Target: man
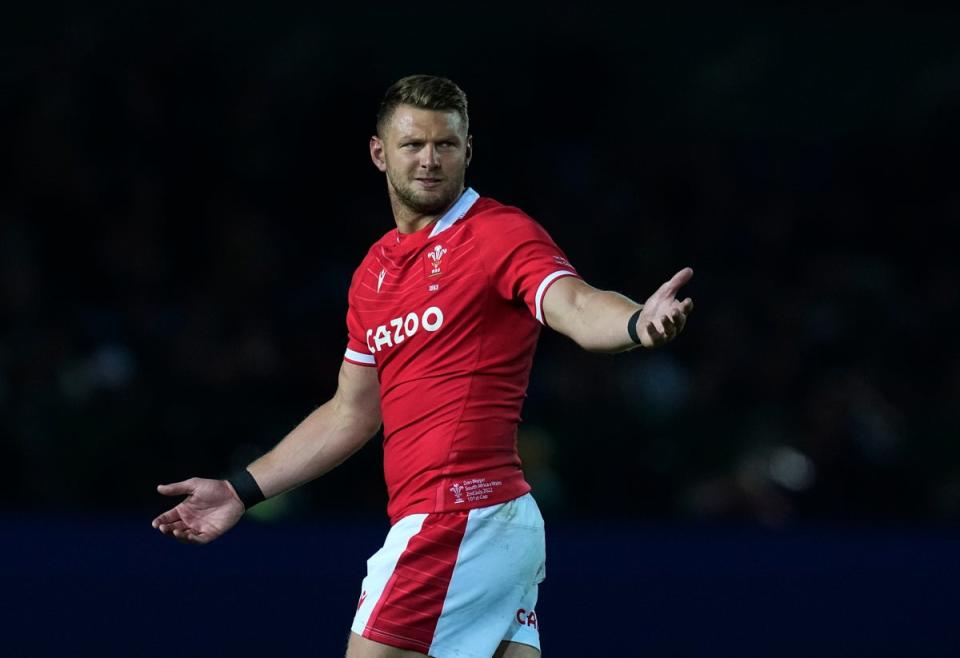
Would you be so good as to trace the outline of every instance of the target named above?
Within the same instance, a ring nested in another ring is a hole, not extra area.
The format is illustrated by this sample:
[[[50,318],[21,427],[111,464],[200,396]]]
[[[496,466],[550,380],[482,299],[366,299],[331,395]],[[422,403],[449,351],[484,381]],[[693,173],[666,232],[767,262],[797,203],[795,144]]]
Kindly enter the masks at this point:
[[[589,350],[611,352],[663,345],[681,332],[694,303],[674,296],[693,274],[687,267],[664,284],[641,306],[618,294],[594,289],[582,280],[543,228],[516,208],[504,206],[463,186],[472,151],[465,94],[448,79],[419,75],[401,79],[387,91],[369,147],[374,165],[384,173],[396,226],[374,244],[355,273],[349,290],[348,343],[336,393],[270,451],[230,480],[192,479],[158,487],[161,494],[189,496],[153,521],[154,527],[183,541],[204,544],[220,536],[237,522],[248,506],[317,478],[345,460],[384,425],[384,455],[391,527],[383,548],[370,558],[347,651],[348,658],[448,657],[459,656],[526,658],[540,656],[535,604],[544,572],[543,522],[522,472],[516,446],[516,430],[541,324],[547,324]]]

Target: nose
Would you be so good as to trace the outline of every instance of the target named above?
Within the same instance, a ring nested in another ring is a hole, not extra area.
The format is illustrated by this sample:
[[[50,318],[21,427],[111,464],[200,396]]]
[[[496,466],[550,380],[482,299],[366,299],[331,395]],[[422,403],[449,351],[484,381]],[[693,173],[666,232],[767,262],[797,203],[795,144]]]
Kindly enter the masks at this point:
[[[431,143],[427,143],[421,151],[420,154],[420,166],[426,169],[435,169],[439,167],[439,160],[438,160],[436,147]]]

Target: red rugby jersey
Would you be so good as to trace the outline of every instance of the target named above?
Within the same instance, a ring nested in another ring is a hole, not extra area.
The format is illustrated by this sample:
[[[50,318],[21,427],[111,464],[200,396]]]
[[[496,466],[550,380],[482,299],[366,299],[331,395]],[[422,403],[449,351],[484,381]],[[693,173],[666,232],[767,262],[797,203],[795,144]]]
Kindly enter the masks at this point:
[[[578,275],[544,229],[522,211],[483,197],[468,188],[446,214],[420,231],[404,235],[393,229],[373,245],[352,278],[349,294],[347,362],[377,367],[384,427],[384,472],[389,495],[388,512],[392,522],[409,514],[467,509],[505,502],[529,491],[517,451],[516,434],[542,318],[541,299],[551,284],[561,277]]]

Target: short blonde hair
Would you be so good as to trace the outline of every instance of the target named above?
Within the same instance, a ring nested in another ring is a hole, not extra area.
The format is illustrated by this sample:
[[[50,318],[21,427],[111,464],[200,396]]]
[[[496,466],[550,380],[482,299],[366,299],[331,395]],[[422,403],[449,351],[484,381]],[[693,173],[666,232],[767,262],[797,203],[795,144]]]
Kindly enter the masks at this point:
[[[442,111],[455,111],[461,116],[465,127],[469,127],[467,96],[462,89],[449,79],[436,76],[419,74],[404,77],[390,86],[386,93],[378,111],[376,124],[377,134],[382,137],[383,128],[398,105],[408,105],[423,109]]]

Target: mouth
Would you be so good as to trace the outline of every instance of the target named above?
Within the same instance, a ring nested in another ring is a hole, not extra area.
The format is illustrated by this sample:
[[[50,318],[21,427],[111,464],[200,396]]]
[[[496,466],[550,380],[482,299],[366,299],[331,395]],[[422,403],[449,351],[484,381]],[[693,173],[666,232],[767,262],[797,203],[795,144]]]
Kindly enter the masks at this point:
[[[443,180],[438,178],[415,178],[416,182],[424,189],[434,189],[442,184]]]

